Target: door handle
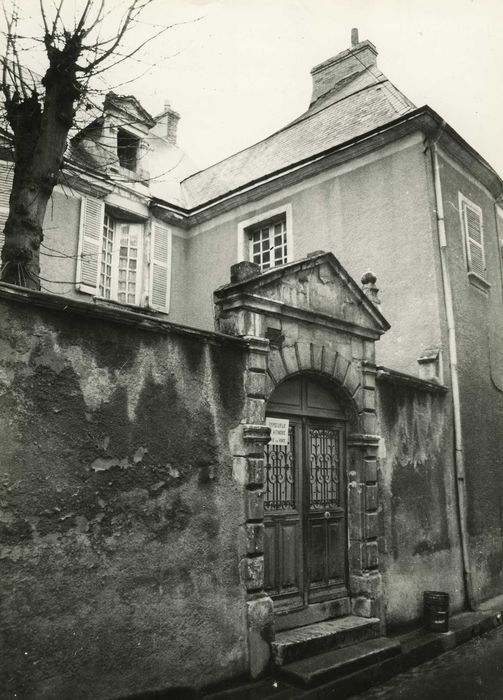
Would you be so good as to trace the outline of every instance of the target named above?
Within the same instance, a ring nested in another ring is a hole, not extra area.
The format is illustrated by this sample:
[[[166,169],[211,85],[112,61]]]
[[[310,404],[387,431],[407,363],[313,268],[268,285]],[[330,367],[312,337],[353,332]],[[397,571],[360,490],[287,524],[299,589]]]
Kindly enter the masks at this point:
[[[331,516],[331,515],[329,511],[325,511],[324,516],[324,518],[328,520]]]

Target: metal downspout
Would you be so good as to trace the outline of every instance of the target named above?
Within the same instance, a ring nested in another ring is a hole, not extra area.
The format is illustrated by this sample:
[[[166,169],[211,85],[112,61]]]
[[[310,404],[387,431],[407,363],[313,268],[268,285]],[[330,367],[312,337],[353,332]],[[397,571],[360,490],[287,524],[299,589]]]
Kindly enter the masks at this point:
[[[477,604],[474,596],[469,554],[466,518],[466,490],[460,397],[454,315],[451,284],[447,259],[447,243],[445,229],[444,212],[436,142],[431,145],[433,165],[435,198],[438,235],[443,286],[447,324],[454,425],[454,448],[455,476],[458,506],[458,519],[462,557],[464,586],[467,606],[471,610],[476,610]]]

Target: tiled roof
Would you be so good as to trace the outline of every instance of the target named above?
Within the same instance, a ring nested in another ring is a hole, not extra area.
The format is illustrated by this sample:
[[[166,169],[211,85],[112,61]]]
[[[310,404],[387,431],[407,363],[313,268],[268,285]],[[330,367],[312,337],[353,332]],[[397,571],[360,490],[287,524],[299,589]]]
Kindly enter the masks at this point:
[[[188,206],[193,207],[208,202],[249,183],[369,132],[413,110],[414,106],[377,68],[357,73],[352,80],[324,95],[313,104],[308,111],[286,127],[260,142],[212,166],[189,177],[181,183]]]

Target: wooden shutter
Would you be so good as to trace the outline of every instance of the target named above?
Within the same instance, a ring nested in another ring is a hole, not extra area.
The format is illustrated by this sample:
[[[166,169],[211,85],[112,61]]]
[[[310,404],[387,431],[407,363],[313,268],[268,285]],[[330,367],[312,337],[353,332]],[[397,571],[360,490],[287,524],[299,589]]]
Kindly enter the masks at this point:
[[[483,278],[486,276],[486,271],[483,241],[482,216],[478,208],[470,206],[467,202],[463,202],[463,215],[467,246],[468,266],[470,271]]]
[[[101,244],[103,231],[104,213],[104,205],[103,201],[90,197],[83,197],[81,205],[81,215],[79,249],[77,264],[77,289],[81,292],[96,295],[97,291],[98,275],[101,252]]]
[[[152,233],[150,261],[150,306],[166,313],[169,311],[170,280],[171,266],[171,234],[170,229],[160,222],[153,222],[152,229]]]
[[[0,253],[4,244],[4,230],[9,210],[9,200],[12,187],[13,178],[14,162],[2,161],[0,164]]]

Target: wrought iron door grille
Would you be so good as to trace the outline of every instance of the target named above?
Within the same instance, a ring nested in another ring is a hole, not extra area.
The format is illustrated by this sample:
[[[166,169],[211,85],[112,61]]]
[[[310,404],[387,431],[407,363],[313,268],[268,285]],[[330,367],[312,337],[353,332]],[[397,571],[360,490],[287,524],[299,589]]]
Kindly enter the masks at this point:
[[[288,433],[289,437],[287,446],[265,446],[265,490],[264,509],[271,511],[295,509],[296,505],[295,492],[295,433],[292,425],[290,424]]]
[[[340,446],[338,430],[320,426],[309,426],[309,435],[310,475],[310,510],[328,510],[339,505],[339,478]]]

